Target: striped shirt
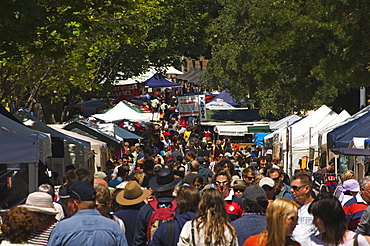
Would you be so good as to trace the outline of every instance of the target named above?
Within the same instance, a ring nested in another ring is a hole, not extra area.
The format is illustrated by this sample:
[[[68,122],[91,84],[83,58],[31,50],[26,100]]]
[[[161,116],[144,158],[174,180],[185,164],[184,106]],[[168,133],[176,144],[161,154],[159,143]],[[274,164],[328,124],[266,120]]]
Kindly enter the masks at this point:
[[[348,229],[352,231],[355,231],[363,213],[366,209],[368,205],[362,198],[360,193],[359,193],[344,204],[343,209],[345,213],[348,223]]]
[[[34,245],[47,246],[49,238],[50,235],[54,227],[56,226],[57,222],[56,222],[50,226],[46,229],[42,231],[38,230],[34,230],[31,235],[30,240],[29,238],[28,243]]]

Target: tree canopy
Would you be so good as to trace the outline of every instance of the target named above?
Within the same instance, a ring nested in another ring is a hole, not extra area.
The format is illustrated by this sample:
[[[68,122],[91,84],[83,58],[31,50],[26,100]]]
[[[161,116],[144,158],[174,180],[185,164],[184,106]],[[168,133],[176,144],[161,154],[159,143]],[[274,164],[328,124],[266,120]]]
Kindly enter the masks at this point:
[[[0,0],[0,36],[0,98],[2,103],[12,103],[30,110],[37,102],[43,105],[47,122],[60,122],[67,108],[88,95],[103,96],[107,97],[112,89],[111,84],[118,72],[123,72],[127,77],[137,75],[152,65],[161,66],[170,64],[181,55],[198,56],[205,52],[203,40],[206,36],[203,27],[217,11],[211,1],[189,0],[185,1],[171,0],[167,1],[147,0],[105,0],[101,1],[91,0],[76,1],[72,0],[61,1],[39,0]]]
[[[213,21],[208,31],[212,41],[212,59],[206,73],[207,85],[211,87],[227,87],[231,94],[239,98],[248,97],[258,102],[262,114],[270,113],[281,117],[302,109],[309,109],[318,104],[330,104],[339,94],[347,92],[352,88],[369,85],[370,75],[368,71],[369,54],[368,49],[369,39],[367,34],[369,15],[369,8],[366,3],[351,0],[325,1],[261,0],[235,1],[223,0],[223,8],[218,18]]]

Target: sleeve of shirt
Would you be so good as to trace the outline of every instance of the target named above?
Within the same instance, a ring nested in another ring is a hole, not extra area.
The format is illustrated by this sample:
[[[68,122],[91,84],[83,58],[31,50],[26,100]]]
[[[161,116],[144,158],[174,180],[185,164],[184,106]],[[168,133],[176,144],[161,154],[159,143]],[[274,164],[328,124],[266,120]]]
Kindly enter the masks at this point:
[[[52,231],[48,241],[48,246],[55,246],[60,245],[60,243],[59,245],[57,241],[58,235],[58,229],[59,228],[55,227],[54,228]]]
[[[370,207],[368,207],[364,212],[362,215],[360,222],[358,225],[357,230],[356,228],[356,233],[363,235],[367,235],[368,229],[369,231],[370,219]]]
[[[123,245],[121,246],[128,246],[127,240],[125,235],[122,233],[122,235],[121,235],[119,240],[117,246],[119,245],[119,246]]]
[[[370,245],[366,238],[364,236],[360,235],[358,235],[358,245],[361,246],[368,246]]]
[[[182,229],[179,237],[179,241],[177,245],[178,246],[190,246],[191,240],[191,221],[189,221],[185,223],[183,228]]]
[[[135,231],[134,235],[133,244],[135,246],[146,246],[147,242],[147,237],[146,232],[147,234],[147,228],[146,215],[143,208],[148,205],[143,205],[145,206],[141,208],[137,216],[137,221],[135,227]]]

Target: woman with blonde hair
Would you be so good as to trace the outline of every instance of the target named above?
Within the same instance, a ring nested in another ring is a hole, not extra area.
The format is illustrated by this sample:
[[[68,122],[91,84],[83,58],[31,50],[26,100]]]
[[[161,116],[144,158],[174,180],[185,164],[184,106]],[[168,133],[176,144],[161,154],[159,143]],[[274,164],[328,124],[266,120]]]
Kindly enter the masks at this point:
[[[342,175],[342,183],[347,180],[350,179],[355,179],[355,175],[353,171],[352,170],[349,170],[345,171]]]
[[[224,200],[220,192],[216,188],[211,188],[203,191],[196,215],[196,216],[193,220],[186,222],[180,234],[178,246],[194,245],[201,246],[219,246],[223,245],[232,246],[237,246],[238,244],[235,230],[230,223],[226,212]]]
[[[292,239],[291,235],[297,223],[299,205],[295,202],[291,200],[284,198],[278,198],[267,208],[266,215],[267,228],[261,233],[250,237],[244,242],[243,246],[253,246],[257,245],[264,246],[299,246],[300,244]]]

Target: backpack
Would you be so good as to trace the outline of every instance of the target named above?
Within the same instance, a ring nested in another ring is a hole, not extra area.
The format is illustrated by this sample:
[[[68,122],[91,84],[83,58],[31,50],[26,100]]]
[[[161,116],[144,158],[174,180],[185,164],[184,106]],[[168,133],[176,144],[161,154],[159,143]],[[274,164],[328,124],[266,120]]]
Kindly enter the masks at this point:
[[[147,234],[147,239],[149,243],[153,238],[153,236],[155,232],[163,222],[171,220],[173,220],[176,213],[175,209],[177,208],[176,199],[174,199],[167,207],[159,206],[158,202],[157,200],[153,200],[149,202],[149,204],[154,210],[150,218],[148,225]]]

